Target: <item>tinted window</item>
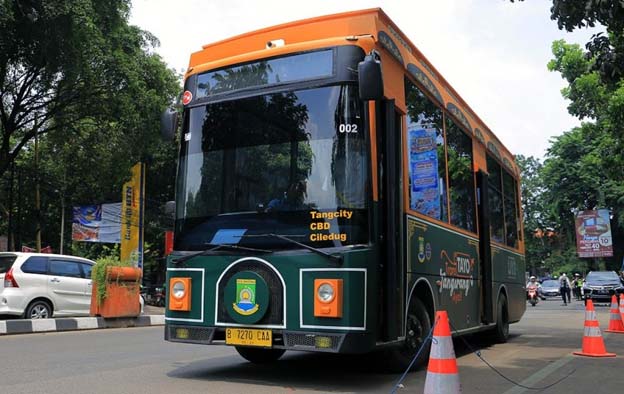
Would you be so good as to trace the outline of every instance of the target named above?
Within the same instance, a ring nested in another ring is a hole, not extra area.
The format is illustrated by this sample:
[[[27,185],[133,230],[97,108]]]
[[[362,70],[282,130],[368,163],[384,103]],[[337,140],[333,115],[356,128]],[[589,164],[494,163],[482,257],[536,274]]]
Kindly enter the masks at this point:
[[[254,248],[286,249],[300,246],[269,235],[280,234],[296,237],[297,241],[319,247],[331,247],[368,242],[368,150],[367,133],[364,128],[362,103],[355,85],[341,85],[265,95],[198,106],[187,110],[177,181],[177,209],[175,241],[175,250],[202,250],[207,243],[233,243]]]
[[[519,213],[517,203],[516,205],[517,199],[516,193],[517,189],[515,180],[507,171],[503,171],[503,201],[505,217],[505,226],[506,242],[507,246],[517,247],[518,233],[518,228],[517,224],[519,220]]]
[[[518,247],[519,223],[519,211],[517,189],[517,182],[510,173],[506,170],[493,158],[487,154],[487,167],[489,175],[488,180],[488,188],[491,238],[495,241],[511,247]]]
[[[50,274],[53,275],[63,276],[70,277],[81,277],[80,263],[71,261],[55,260],[51,260],[50,263]]]
[[[542,287],[554,287],[558,288],[560,286],[558,281],[554,280],[547,280],[542,283]]]
[[[449,183],[450,217],[451,223],[457,226],[476,233],[475,196],[475,190],[473,170],[472,139],[467,135],[448,117],[446,117],[447,155]]]
[[[240,89],[313,79],[332,76],[333,72],[333,50],[308,53],[267,60],[228,68],[199,75],[198,80],[197,97],[211,96],[216,94]]]
[[[604,272],[590,272],[587,276],[586,280],[587,282],[592,281],[619,281],[619,279],[616,273],[611,271],[608,271]]]
[[[41,274],[47,274],[47,265],[48,259],[45,257],[31,257],[22,265],[21,270],[26,273]]]
[[[415,211],[442,221],[448,221],[448,216],[446,186],[446,168],[444,146],[443,117],[442,111],[409,80],[405,79],[405,89],[407,109],[407,118],[409,178],[410,207]]]
[[[17,256],[13,255],[6,255],[4,256],[0,256],[0,274],[8,272],[8,271],[12,266],[13,262],[16,260]]]
[[[80,266],[81,264],[83,274],[83,278],[91,279],[91,273],[93,265],[91,264],[81,263]]]
[[[488,184],[489,211],[490,229],[490,233],[491,239],[502,244],[504,241],[504,220],[503,197],[501,181],[502,168],[498,162],[487,154]]]

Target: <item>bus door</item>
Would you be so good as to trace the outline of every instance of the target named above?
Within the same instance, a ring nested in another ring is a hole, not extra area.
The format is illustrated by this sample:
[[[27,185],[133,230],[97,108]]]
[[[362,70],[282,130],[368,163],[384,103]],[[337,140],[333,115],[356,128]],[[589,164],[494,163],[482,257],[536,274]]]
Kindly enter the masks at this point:
[[[406,264],[405,260],[401,210],[403,197],[402,188],[402,157],[401,153],[402,141],[402,118],[395,106],[394,100],[383,100],[377,103],[376,115],[377,123],[377,150],[379,201],[379,238],[381,265],[381,273],[380,282],[382,289],[379,315],[382,319],[382,340],[391,341],[403,336]]]
[[[491,256],[489,212],[488,185],[488,174],[481,170],[477,174],[477,200],[479,228],[479,248],[480,266],[479,278],[481,285],[481,292],[480,313],[482,323],[486,324],[494,322],[493,311],[493,269]]]

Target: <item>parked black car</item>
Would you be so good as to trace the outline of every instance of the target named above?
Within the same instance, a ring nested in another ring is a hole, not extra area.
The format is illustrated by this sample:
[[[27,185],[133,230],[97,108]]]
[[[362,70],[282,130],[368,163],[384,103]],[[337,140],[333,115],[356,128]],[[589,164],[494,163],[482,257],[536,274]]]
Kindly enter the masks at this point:
[[[624,285],[618,275],[613,271],[592,271],[587,274],[582,290],[584,300],[591,299],[597,302],[610,302],[611,298],[614,294],[619,298],[620,294],[624,293]]]

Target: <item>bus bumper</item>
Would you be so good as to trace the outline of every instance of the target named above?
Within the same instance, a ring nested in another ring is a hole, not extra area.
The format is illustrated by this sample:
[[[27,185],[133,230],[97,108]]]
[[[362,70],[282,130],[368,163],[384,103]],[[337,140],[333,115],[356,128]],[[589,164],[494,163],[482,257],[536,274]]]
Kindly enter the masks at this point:
[[[306,331],[272,330],[272,348],[289,350],[356,354],[372,351],[375,345],[375,340],[372,334],[367,332],[356,333],[350,332],[316,332]],[[165,324],[164,339],[171,342],[211,345],[225,345],[225,327],[214,327]]]

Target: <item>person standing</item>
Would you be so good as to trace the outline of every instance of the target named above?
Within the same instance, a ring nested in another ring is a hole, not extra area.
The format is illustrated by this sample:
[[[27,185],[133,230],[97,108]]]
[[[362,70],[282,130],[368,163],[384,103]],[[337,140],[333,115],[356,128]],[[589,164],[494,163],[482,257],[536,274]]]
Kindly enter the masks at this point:
[[[573,284],[573,288],[575,297],[577,301],[578,301],[582,300],[582,296],[581,291],[583,283],[582,279],[578,273],[574,274]]]
[[[565,273],[562,273],[559,279],[561,295],[564,303],[564,307],[569,302],[571,302],[570,297],[571,288],[571,284],[568,278]]]

